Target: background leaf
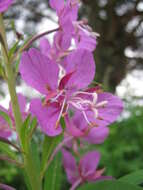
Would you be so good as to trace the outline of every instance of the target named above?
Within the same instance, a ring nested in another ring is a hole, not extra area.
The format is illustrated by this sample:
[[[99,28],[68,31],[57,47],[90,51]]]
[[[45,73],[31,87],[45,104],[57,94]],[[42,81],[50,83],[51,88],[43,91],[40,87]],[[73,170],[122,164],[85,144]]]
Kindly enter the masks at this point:
[[[0,142],[0,151],[1,151],[5,153],[11,158],[15,160],[16,159],[16,155],[13,150],[9,147],[10,146],[2,142]]]
[[[109,180],[111,181],[105,181],[94,183],[87,184],[82,186],[79,188],[77,189],[80,190],[143,190],[143,188],[130,184],[129,184],[125,182],[114,180],[115,181],[111,180],[113,181]]]
[[[123,181],[131,184],[138,185],[142,183],[143,183],[143,170],[139,170],[139,171],[134,172],[130,174],[124,176],[118,179],[118,181]]]

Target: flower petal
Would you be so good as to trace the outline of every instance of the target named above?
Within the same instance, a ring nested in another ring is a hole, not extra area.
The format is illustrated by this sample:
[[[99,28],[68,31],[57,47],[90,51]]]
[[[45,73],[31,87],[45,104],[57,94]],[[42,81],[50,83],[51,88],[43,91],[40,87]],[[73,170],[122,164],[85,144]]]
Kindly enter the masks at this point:
[[[68,119],[70,118],[66,116],[65,119],[66,125],[66,129],[68,134],[73,136],[76,137],[81,137],[85,134],[77,127],[79,126],[76,126],[73,120],[74,119]]]
[[[118,97],[113,95],[110,93],[99,93],[98,95],[98,99],[97,104],[103,101],[107,101],[107,105],[103,106],[104,107],[99,107],[98,112],[99,110],[99,119],[100,117],[104,119],[104,121],[108,124],[110,124],[116,120],[117,120],[118,117],[123,110],[123,103]]]
[[[79,176],[78,175],[78,171],[75,159],[70,152],[69,152],[64,149],[62,150],[63,156],[63,162],[64,168],[66,172],[69,182],[72,184],[77,180]]]
[[[70,35],[67,33],[61,32],[63,31],[59,31],[55,34],[54,39],[54,48],[58,50],[59,51],[64,51],[68,49],[70,47],[71,43],[71,35]]]
[[[0,0],[0,13],[6,11],[13,2],[13,0]]]
[[[5,138],[7,138],[11,136],[12,135],[12,131],[8,125],[8,124],[2,116],[0,116],[0,137]],[[4,107],[0,106],[0,110],[8,114],[8,112]]]
[[[62,10],[64,8],[64,4],[65,4],[64,0],[51,0],[49,1],[51,8],[52,8],[58,12]]]
[[[80,161],[79,166],[81,171],[81,175],[85,177],[89,175],[94,174],[98,165],[100,158],[100,153],[96,151],[91,151],[93,152],[89,152],[82,157]]]
[[[20,94],[16,94],[18,95],[18,100],[20,108],[20,110],[24,119],[25,115],[26,109],[26,99],[23,95],[19,93]],[[13,114],[11,101],[9,104],[9,114],[14,117]]]
[[[67,73],[75,72],[74,73],[68,82],[67,85],[68,88],[72,88],[81,89],[86,87],[91,83],[94,78],[95,72],[95,65],[93,56],[90,52],[86,50],[81,49],[73,52],[66,57],[63,63],[64,67]]]
[[[92,144],[99,144],[103,143],[106,138],[107,138],[109,133],[109,128],[107,127],[103,127],[105,126],[101,127],[103,126],[99,127],[95,127],[91,128],[89,132],[85,138],[83,139],[85,140]]]
[[[92,52],[93,51],[95,50],[97,44],[96,39],[86,34],[86,32],[81,32],[83,31],[79,32],[79,35],[75,36],[75,42],[77,46],[78,49],[85,49]]]
[[[54,62],[52,61],[42,54],[37,50],[33,48],[28,51],[29,52],[24,52],[22,55],[20,66],[20,72],[22,76],[23,80],[25,80],[29,85],[37,90],[43,94],[47,94],[48,92],[48,90],[52,90],[57,89],[58,78],[59,70],[58,65]]]
[[[36,116],[40,125],[41,130],[47,135],[50,136],[54,136],[59,135],[62,131],[60,124],[56,129],[56,122],[57,122],[60,111],[59,107],[55,104],[52,104],[48,106],[46,105],[42,105],[42,103],[40,99],[34,99],[31,101],[30,108],[30,112],[34,115],[32,116]]]
[[[51,46],[48,40],[49,39],[47,39],[44,37],[43,36],[40,40],[40,49],[42,53],[46,56],[48,56],[51,49]]]

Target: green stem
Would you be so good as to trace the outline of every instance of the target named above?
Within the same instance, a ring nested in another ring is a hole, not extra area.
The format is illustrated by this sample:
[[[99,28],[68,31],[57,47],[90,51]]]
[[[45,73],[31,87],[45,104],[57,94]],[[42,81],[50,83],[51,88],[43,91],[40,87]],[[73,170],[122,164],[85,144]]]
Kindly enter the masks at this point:
[[[20,133],[20,127],[22,123],[22,119],[19,106],[18,101],[18,100],[15,88],[15,78],[12,66],[9,61],[8,56],[8,45],[7,43],[5,29],[2,17],[2,15],[0,15],[0,31],[1,37],[3,41],[2,46],[2,53],[4,58],[5,68],[7,78],[7,82],[8,86],[11,99],[13,112],[14,114],[16,129],[18,133],[19,135]]]
[[[12,107],[15,120],[16,130],[19,136],[19,139],[21,143],[20,135],[20,131],[22,124],[23,123],[19,105],[17,96],[16,91],[16,80],[13,69],[12,65],[9,60],[8,55],[8,46],[6,36],[5,27],[3,21],[2,15],[0,13],[0,38],[2,46],[2,54],[4,59],[5,69],[7,81],[8,86],[11,99]],[[41,190],[41,183],[39,175],[36,171],[36,166],[34,166],[34,164],[30,147],[28,150],[24,151],[22,146],[22,149],[26,154],[24,154],[24,166],[31,185],[32,190]],[[22,143],[20,144],[22,145]]]

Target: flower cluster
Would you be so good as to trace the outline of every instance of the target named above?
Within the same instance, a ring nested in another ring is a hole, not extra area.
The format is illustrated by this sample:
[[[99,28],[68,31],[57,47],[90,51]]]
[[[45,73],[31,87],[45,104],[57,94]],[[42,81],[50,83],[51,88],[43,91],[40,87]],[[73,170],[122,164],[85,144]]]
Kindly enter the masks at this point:
[[[49,43],[48,39],[44,38],[40,40],[40,49],[32,48],[22,53],[22,55],[19,68],[22,79],[30,86],[42,94],[42,100],[39,98],[31,99],[29,112],[37,118],[41,130],[44,134],[52,137],[63,134],[66,145],[64,149],[62,149],[63,155],[63,164],[67,174],[69,182],[72,184],[72,189],[74,189],[81,183],[88,181],[95,181],[105,179],[111,179],[111,177],[106,177],[102,176],[104,169],[96,170],[100,159],[100,152],[94,151],[85,154],[80,160],[77,167],[75,159],[68,149],[73,149],[74,155],[79,154],[78,146],[87,142],[91,144],[101,144],[108,137],[109,131],[108,125],[115,121],[120,114],[123,108],[123,102],[117,97],[108,92],[104,92],[99,86],[89,87],[94,79],[96,68],[93,55],[97,42],[97,36],[87,24],[87,20],[77,20],[78,17],[79,1],[77,0],[50,0],[50,5],[56,12],[58,16],[59,29],[54,35],[53,44]],[[11,135],[11,129],[9,129],[5,121],[0,116],[0,136],[7,138]],[[23,96],[19,94],[19,100],[21,111],[25,118],[25,100]],[[9,6],[12,1],[8,0],[6,1],[0,1],[0,13]],[[12,118],[14,127],[14,120],[11,108],[11,105],[8,111],[1,107],[1,110],[7,113]],[[62,117],[65,120],[66,128],[62,128],[60,121]],[[66,139],[70,139],[67,142]]]

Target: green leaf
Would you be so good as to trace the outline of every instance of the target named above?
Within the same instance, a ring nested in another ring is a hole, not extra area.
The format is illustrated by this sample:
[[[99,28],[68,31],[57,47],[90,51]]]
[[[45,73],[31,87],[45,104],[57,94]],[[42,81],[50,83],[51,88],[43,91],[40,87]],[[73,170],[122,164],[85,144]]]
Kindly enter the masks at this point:
[[[13,150],[9,147],[10,146],[2,142],[0,142],[0,151],[1,151],[5,153],[11,158],[15,160],[16,159],[16,155]]]
[[[36,144],[32,139],[31,144],[31,154],[33,158],[33,160],[35,164],[34,164],[36,167],[37,173],[41,174],[40,173],[40,160],[39,153],[38,144]]]
[[[25,151],[27,143],[28,128],[30,123],[31,115],[28,115],[24,122],[23,123],[21,127],[20,132],[21,142],[24,149]]]
[[[37,118],[35,116],[30,123],[30,127],[28,129],[29,138],[31,138],[34,131],[37,125]]]
[[[0,63],[0,76],[4,78],[5,78],[5,74],[4,67],[3,68],[1,61]]]
[[[12,122],[10,116],[6,113],[0,110],[0,114],[3,118],[8,124],[11,129],[13,128]]]
[[[10,59],[15,52],[18,46],[19,42],[18,40],[12,47],[9,51],[8,55],[9,59]]]
[[[31,183],[32,189],[36,190],[40,190],[41,188],[40,170],[40,157],[38,149],[39,144],[37,144],[32,140],[28,146],[26,148],[26,155],[24,160],[25,164],[25,167],[26,173],[28,177],[30,182],[33,182]]]
[[[134,172],[130,174],[124,176],[118,179],[118,181],[123,181],[134,185],[138,185],[142,183],[143,183],[143,170],[139,170],[139,171]]]
[[[94,183],[86,184],[82,186],[79,188],[77,189],[80,190],[143,190],[142,188],[131,184],[128,184],[128,183],[116,180],[112,180],[108,181],[109,180],[105,181],[99,182]]]
[[[41,167],[41,171],[45,170],[46,165],[51,154],[57,145],[60,141],[62,137],[61,136],[60,134],[59,136],[53,137],[45,136],[44,142],[43,144],[42,159]]]
[[[44,182],[44,190],[45,190],[49,189],[50,186],[50,189],[51,190],[59,190],[61,189],[62,179],[62,170],[61,153],[59,152],[56,156],[55,158],[50,165],[47,170]]]

